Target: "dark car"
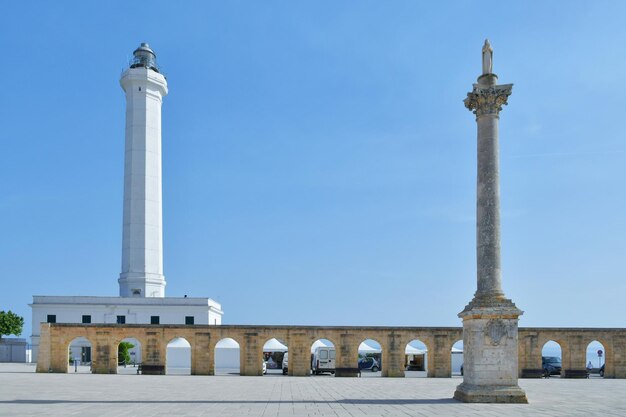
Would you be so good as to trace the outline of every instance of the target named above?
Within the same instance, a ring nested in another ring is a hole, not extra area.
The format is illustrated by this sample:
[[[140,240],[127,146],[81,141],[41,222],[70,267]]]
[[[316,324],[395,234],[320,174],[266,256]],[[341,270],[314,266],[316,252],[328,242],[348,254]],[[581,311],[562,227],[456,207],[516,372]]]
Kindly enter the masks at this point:
[[[599,373],[600,377],[604,377],[605,369],[605,364],[603,364],[599,370]]]
[[[552,375],[560,375],[562,367],[561,359],[558,357],[542,357],[542,363],[543,373],[546,378]]]
[[[376,372],[380,370],[380,366],[377,360],[371,357],[364,357],[366,358],[359,359],[358,364],[359,370],[371,370],[372,372]]]

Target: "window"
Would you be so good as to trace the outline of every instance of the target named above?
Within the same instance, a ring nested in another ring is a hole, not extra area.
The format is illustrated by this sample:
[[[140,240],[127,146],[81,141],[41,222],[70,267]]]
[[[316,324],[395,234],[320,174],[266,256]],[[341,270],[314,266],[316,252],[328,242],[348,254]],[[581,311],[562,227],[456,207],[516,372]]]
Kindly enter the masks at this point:
[[[328,351],[326,350],[320,350],[319,355],[320,359],[328,359]]]
[[[82,315],[82,323],[85,324],[90,324],[91,322],[91,315]]]
[[[117,324],[124,324],[126,323],[126,319],[124,315],[118,315],[117,318]]]
[[[160,324],[160,317],[158,316],[151,316],[151,324]]]
[[[47,315],[47,323],[56,323],[56,315],[49,315],[51,314]]]
[[[336,357],[336,351],[334,350],[330,350],[330,359],[335,359]]]
[[[194,316],[186,316],[185,319],[185,324],[188,325],[194,325]]]

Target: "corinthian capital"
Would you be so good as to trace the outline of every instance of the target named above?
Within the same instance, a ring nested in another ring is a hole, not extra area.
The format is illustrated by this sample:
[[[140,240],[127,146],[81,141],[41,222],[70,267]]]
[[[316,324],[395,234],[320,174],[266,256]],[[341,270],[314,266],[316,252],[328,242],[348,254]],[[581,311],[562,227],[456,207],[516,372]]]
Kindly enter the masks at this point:
[[[498,85],[492,86],[482,86],[479,84],[473,84],[473,91],[467,94],[467,97],[464,101],[464,105],[478,117],[489,114],[493,114],[498,115],[503,105],[507,105],[508,96],[512,94],[512,88],[513,84]]]

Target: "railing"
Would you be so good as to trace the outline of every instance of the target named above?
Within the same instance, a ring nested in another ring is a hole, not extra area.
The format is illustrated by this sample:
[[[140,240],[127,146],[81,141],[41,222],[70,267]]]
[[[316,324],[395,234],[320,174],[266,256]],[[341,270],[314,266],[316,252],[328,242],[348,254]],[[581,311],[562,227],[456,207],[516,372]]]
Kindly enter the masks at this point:
[[[129,62],[129,68],[143,67],[151,69],[160,74],[160,70],[157,64],[155,59],[147,59],[144,57],[133,57]]]

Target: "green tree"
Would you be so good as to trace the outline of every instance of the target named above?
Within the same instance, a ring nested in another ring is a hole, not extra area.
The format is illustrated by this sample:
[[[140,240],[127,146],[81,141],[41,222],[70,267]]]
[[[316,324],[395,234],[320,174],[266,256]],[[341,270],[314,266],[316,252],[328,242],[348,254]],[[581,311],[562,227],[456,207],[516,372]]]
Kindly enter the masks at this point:
[[[118,362],[123,362],[127,364],[131,364],[131,359],[129,351],[129,349],[133,348],[135,346],[131,343],[127,342],[120,342],[119,346],[118,347]]]
[[[8,312],[0,311],[0,338],[4,335],[10,335],[12,334],[17,336],[21,335],[24,323],[24,319],[16,314],[9,310]]]

